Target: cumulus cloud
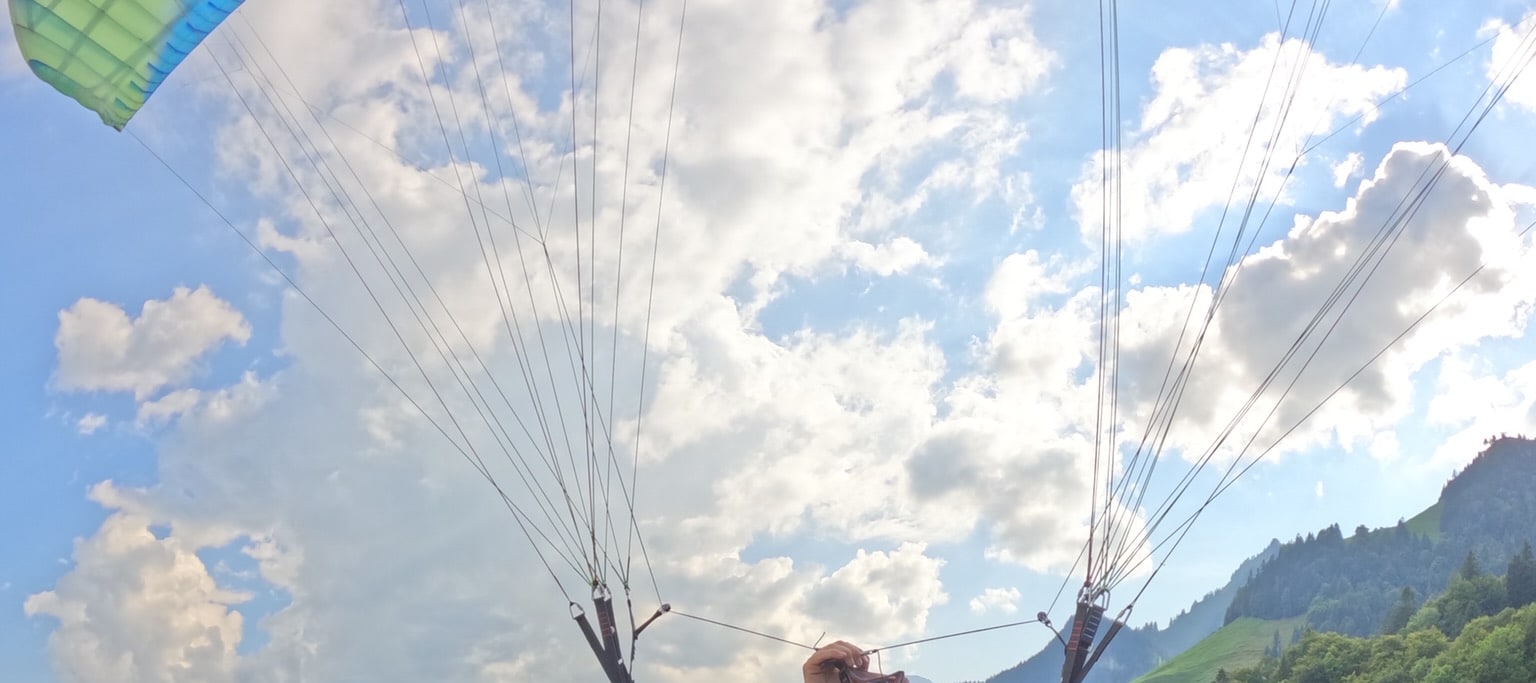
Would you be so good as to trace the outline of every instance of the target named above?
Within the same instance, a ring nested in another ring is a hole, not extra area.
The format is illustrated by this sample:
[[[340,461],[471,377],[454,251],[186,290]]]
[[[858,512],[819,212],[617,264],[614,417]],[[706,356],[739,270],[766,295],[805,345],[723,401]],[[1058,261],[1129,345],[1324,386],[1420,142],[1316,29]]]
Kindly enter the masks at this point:
[[[77,420],[76,427],[79,434],[87,436],[93,434],[107,423],[106,416],[96,413],[89,413]]]
[[[159,539],[149,528],[153,521],[143,509],[125,501],[109,483],[94,487],[91,498],[113,510],[94,536],[76,542],[71,570],[53,589],[29,596],[23,604],[27,616],[47,616],[58,623],[48,638],[49,652],[61,681],[233,681],[237,660],[236,650],[242,637],[242,616],[230,608],[248,599],[247,595],[221,588],[195,553],[199,542],[211,542],[207,537],[188,542],[174,533]]]
[[[1233,269],[1186,386],[1167,447],[1194,462],[1209,453],[1220,462],[1259,455],[1305,418],[1307,422],[1278,447],[1280,454],[1327,442],[1385,457],[1393,443],[1383,435],[1410,411],[1416,396],[1410,378],[1433,361],[1488,340],[1520,335],[1536,295],[1531,277],[1532,244],[1518,238],[1517,216],[1528,200],[1525,188],[1494,184],[1476,164],[1431,143],[1398,143],[1341,210],[1299,217],[1288,234],[1242,259]],[[989,520],[994,541],[988,555],[1042,569],[1071,560],[1086,531],[1053,506],[1088,497],[1097,383],[1095,362],[1098,291],[1067,286],[1074,265],[1026,252],[1007,257],[994,274],[986,297],[999,322],[979,349],[990,364],[988,373],[962,379],[945,398],[948,409],[907,464],[914,495],[920,500],[940,500],[963,517]],[[1206,285],[1145,285],[1129,289],[1121,317],[1120,440],[1133,449],[1151,422],[1172,359],[1187,355],[1196,327],[1216,297]],[[1318,334],[1306,334],[1309,324],[1384,224],[1401,230],[1366,283],[1344,286],[1352,307],[1325,313]],[[1150,506],[1162,501],[1184,470],[1163,467],[1144,486]],[[1437,169],[1443,174],[1411,218],[1396,213]],[[1481,265],[1484,269],[1426,320],[1416,325],[1417,318]],[[1132,511],[1130,552],[1138,552],[1145,511]],[[1362,366],[1363,370],[1319,412],[1310,412]],[[1403,332],[1404,336],[1370,366],[1366,362]],[[1252,393],[1259,392],[1254,409],[1239,412]],[[1229,427],[1234,433],[1220,448],[1218,438]],[[1187,499],[1172,520],[1192,511]],[[1512,399],[1510,408],[1517,414],[1524,404]],[[1299,337],[1301,353],[1287,355]]]
[[[201,391],[189,388],[170,392],[156,399],[144,402],[139,406],[136,420],[141,424],[161,423],[190,410],[197,405],[201,397]]]
[[[206,680],[573,680],[598,674],[570,618],[567,598],[591,612],[589,574],[600,570],[643,620],[656,603],[807,642],[824,632],[878,644],[916,635],[950,599],[938,546],[978,537],[984,561],[1065,571],[1086,537],[1085,502],[1093,483],[1098,291],[1081,286],[1095,263],[1026,246],[981,270],[969,301],[983,327],[949,348],[938,322],[919,317],[764,335],[757,315],[792,276],[857,269],[874,277],[911,277],[944,264],[943,231],[925,214],[1000,199],[1018,239],[1044,232],[1032,180],[1012,162],[1029,137],[1012,106],[1043,88],[1058,59],[1036,39],[1028,8],[972,2],[690,4],[664,200],[659,198],[678,6],[646,2],[638,71],[630,75],[634,6],[605,2],[604,48],[577,77],[600,88],[568,96],[562,53],[538,42],[570,31],[563,17],[532,4],[497,9],[502,51],[514,73],[486,108],[472,66],[496,73],[487,18],[471,7],[468,33],[449,15],[407,32],[386,3],[273,0],[243,10],[293,74],[305,100],[393,149],[327,123],[326,169],[297,164],[291,179],[251,119],[229,123],[217,141],[219,174],[259,200],[256,237],[363,350],[365,360],[296,294],[280,297],[283,370],[218,389],[185,386],[210,348],[251,334],[228,304],[189,291],[178,345],[162,341],[149,304],[137,320],[100,301],[70,309],[72,330],[113,330],[135,344],[84,344],[61,357],[60,386],[136,392],[140,425],[159,427],[158,486],[107,505],[118,512],[81,547],[138,546],[161,560],[87,552],[31,613],[57,619],[58,658],[85,648],[163,665],[141,678],[160,681],[195,649]],[[1257,79],[1275,58],[1308,60],[1309,83],[1291,120],[1333,122],[1402,80],[1397,71],[1340,66],[1274,39],[1249,52],[1223,46],[1174,50],[1159,64],[1143,126],[1130,138],[1149,238],[1188,229],[1191,218],[1220,200],[1240,137],[1230,112],[1257,105]],[[1224,304],[1206,355],[1231,375],[1197,375],[1178,448],[1195,451],[1340,270],[1393,191],[1441,149],[1410,145],[1392,153],[1344,211],[1300,218],[1289,236],[1251,257]],[[1410,225],[1400,252],[1429,255],[1432,265],[1386,267],[1366,328],[1342,327],[1339,348],[1366,348],[1469,263],[1498,252],[1499,300],[1460,307],[1358,388],[1353,407],[1389,417],[1401,406],[1398,378],[1444,348],[1515,329],[1498,308],[1524,299],[1522,248],[1507,238],[1509,193],[1462,159],[1424,215],[1441,233]],[[804,653],[672,614],[645,632],[636,677],[659,681],[781,677]],[[1208,287],[1158,285],[1135,288],[1126,299],[1125,433],[1143,425],[1185,309],[1212,301]],[[85,589],[137,570],[194,587],[145,620],[166,625],[153,642],[130,641],[116,623],[67,618]],[[240,616],[194,553],[238,541],[266,584],[291,598],[259,621],[265,644],[234,656]],[[442,147],[437,107],[473,122],[491,113],[508,168],[497,169],[484,131]],[[1014,610],[1020,591],[994,588],[977,596],[984,610]],[[1115,508],[1130,539],[1144,532],[1143,510]],[[264,57],[245,65],[238,85],[257,94]],[[1349,410],[1317,423],[1351,435]],[[812,560],[778,548],[806,543],[825,549]],[[516,153],[508,108],[517,113],[525,154]],[[304,159],[300,143],[277,138],[289,160]],[[591,12],[576,17],[579,37],[596,29]],[[421,85],[413,36],[433,78]],[[273,110],[257,107],[268,130],[282,130]],[[172,525],[169,537],[139,534],[155,523]],[[1300,138],[1286,133],[1274,149],[1281,156]],[[1332,372],[1358,355],[1320,360]],[[127,680],[102,670],[82,680]],[[381,213],[391,224],[351,222]]]
[[[1024,565],[1040,571],[1064,570],[1074,561],[1086,532],[1085,520],[1061,511],[1085,499],[1090,489],[1093,447],[1093,381],[1079,372],[1093,352],[1094,298],[1092,291],[1073,291],[1068,284],[1083,266],[1026,252],[1009,256],[998,266],[985,290],[985,300],[997,321],[990,334],[972,348],[982,361],[977,371],[960,377],[942,394],[938,420],[922,434],[905,465],[909,491],[936,519],[953,518],[959,532],[979,525],[988,535],[987,557]]]
[[[1521,335],[1536,295],[1531,279],[1532,247],[1516,218],[1529,201],[1526,187],[1493,183],[1478,165],[1434,143],[1399,143],[1339,211],[1297,216],[1290,233],[1246,256],[1228,271],[1220,303],[1209,285],[1148,285],[1129,288],[1122,313],[1119,388],[1122,446],[1133,449],[1154,422],[1154,409],[1170,372],[1179,373],[1185,358],[1206,311],[1218,306],[1189,375],[1166,446],[1192,461],[1258,457],[1289,432],[1274,457],[1322,443],[1366,449],[1381,458],[1396,448],[1384,434],[1412,410],[1416,390],[1410,379],[1432,362],[1485,341]],[[917,496],[940,496],[952,491],[981,491],[969,500],[953,495],[951,505],[983,505],[995,491],[998,499],[976,517],[991,520],[1000,539],[1061,539],[1055,557],[1066,557],[1083,532],[1052,511],[1013,503],[1043,490],[1052,501],[1086,498],[1090,473],[1072,466],[1091,460],[1098,292],[1052,285],[1072,264],[1047,265],[1028,251],[1005,259],[989,286],[988,302],[1001,319],[983,347],[996,375],[982,378],[970,405],[988,407],[993,395],[1034,407],[1022,419],[1039,421],[1016,438],[985,432],[951,418],[911,461]],[[1183,470],[1163,467],[1143,486],[1153,505],[1169,494]],[[1439,172],[1438,181],[1411,216],[1400,213],[1428,177]],[[1372,254],[1369,281],[1346,281],[1361,254]],[[1417,318],[1481,266],[1481,271],[1421,324]],[[1384,225],[1398,229],[1389,249],[1372,252],[1370,244]],[[1038,567],[1044,556],[1012,553],[1004,546],[988,552]],[[1014,438],[1030,444],[983,459],[989,444],[1011,443]],[[1325,307],[1339,287],[1350,307]],[[1347,387],[1330,395],[1359,369]],[[951,429],[964,424],[969,435]]]
[[[988,588],[979,595],[971,599],[969,606],[972,613],[979,615],[995,612],[1006,614],[1013,614],[1018,611],[1017,602],[1021,596],[1020,591],[1016,588]]]
[[[229,420],[251,412],[258,406],[274,397],[274,387],[258,379],[254,373],[247,371],[236,384],[216,390],[208,391],[189,388],[169,392],[156,399],[143,402],[139,405],[136,416],[136,422],[140,427],[161,425],[179,416],[188,416],[203,423],[217,423]]]
[[[845,252],[849,254],[850,259],[862,269],[880,276],[888,276],[909,272],[917,267],[934,265],[935,261],[920,244],[905,236],[900,236],[887,243],[876,245],[860,242],[851,242],[844,247]]]
[[[1348,180],[1356,176],[1363,167],[1363,155],[1358,152],[1351,152],[1342,160],[1333,165],[1332,169],[1334,186],[1340,188],[1344,187]]]
[[[1536,11],[1525,15],[1516,25],[1512,26],[1501,20],[1493,20],[1484,25],[1480,31],[1483,36],[1494,36],[1494,43],[1490,59],[1486,66],[1486,75],[1493,83],[1509,84],[1509,89],[1505,94],[1504,99],[1529,111],[1536,111],[1536,86],[1530,78],[1519,78],[1518,74],[1522,71],[1517,56],[1526,51],[1521,45],[1530,29],[1531,22],[1536,21]]]
[[[1430,401],[1428,416],[1432,424],[1450,428],[1452,435],[1435,448],[1431,464],[1437,475],[1447,469],[1461,467],[1483,448],[1483,440],[1493,434],[1536,434],[1536,363],[1523,364],[1500,374],[1464,354],[1458,354],[1442,361],[1436,380],[1436,394]]]
[[[1321,443],[1366,451],[1378,458],[1393,457],[1398,449],[1391,433],[1419,398],[1413,380],[1420,371],[1486,341],[1520,336],[1536,296],[1531,278],[1532,244],[1518,237],[1517,216],[1526,202],[1524,187],[1495,185],[1471,159],[1453,156],[1440,144],[1398,143],[1341,210],[1298,216],[1289,234],[1243,258],[1232,272],[1183,392],[1166,447],[1191,461],[1253,459],[1271,451],[1271,460]],[[1120,394],[1124,433],[1132,447],[1153,423],[1153,410],[1169,370],[1181,371],[1189,346],[1215,296],[1209,286],[1146,286],[1129,292],[1122,318]],[[1373,252],[1370,280],[1348,284],[1346,278],[1384,225],[1397,228],[1390,249]],[[1154,503],[1171,492],[1179,472],[1163,468],[1143,486]],[[1426,178],[1439,171],[1439,180],[1412,217],[1398,213]],[[1338,290],[1349,308],[1324,306]],[[1479,273],[1448,299],[1453,287],[1475,272]],[[1512,399],[1507,419],[1521,410],[1519,399]],[[1194,510],[1187,499],[1173,520]],[[1439,301],[1439,309],[1423,321],[1417,319]]]
[[[196,372],[198,362],[210,351],[227,340],[242,344],[250,338],[251,328],[240,313],[204,286],[194,290],[178,287],[169,299],[145,301],[137,318],[132,318],[118,305],[84,297],[59,314],[59,327],[54,340],[59,359],[54,381],[62,389],[77,391],[128,391],[141,400],[167,386],[184,382]]]
[[[1372,457],[1381,462],[1387,462],[1397,459],[1401,453],[1401,448],[1396,431],[1381,431],[1374,436],[1369,447],[1369,452]]]
[[[909,630],[921,633],[930,608],[946,603],[948,598],[939,579],[939,569],[945,564],[942,560],[926,556],[924,544],[906,543],[891,552],[859,550],[851,560],[818,582],[806,595],[810,616],[832,623],[847,622],[852,619],[877,623],[883,622],[901,625],[886,630],[890,636]],[[885,634],[876,634],[872,637],[889,637]]]
[[[1345,445],[1366,438],[1405,414],[1413,391],[1407,379],[1432,359],[1486,339],[1517,335],[1524,325],[1517,312],[1536,297],[1525,263],[1531,258],[1530,245],[1516,240],[1519,193],[1494,185],[1470,159],[1451,156],[1442,146],[1416,143],[1397,144],[1342,211],[1298,218],[1288,236],[1242,260],[1239,277],[1223,297],[1192,385],[1206,407],[1191,406],[1184,423],[1185,447],[1199,448],[1235,413],[1214,406],[1239,406],[1273,368],[1281,369],[1259,405],[1276,407],[1269,429],[1287,429],[1399,334],[1410,328],[1421,314],[1484,263],[1488,266],[1426,320],[1351,381],[1292,443],[1303,443],[1330,431]],[[1335,306],[1322,315],[1327,334],[1304,334],[1309,320],[1318,313],[1362,254],[1373,254],[1371,278],[1342,286],[1350,307]],[[1419,191],[1427,171],[1444,173],[1412,218],[1401,213],[1401,198]],[[1366,249],[1383,225],[1399,226],[1390,248],[1372,252]],[[1249,436],[1261,420],[1255,416],[1239,423],[1239,432]],[[1287,359],[1287,348],[1302,338],[1301,353]]]
[[[192,325],[184,346],[88,365],[61,351],[60,386],[135,391],[140,425],[162,427],[156,521],[217,520],[228,528],[264,530],[246,551],[292,602],[260,621],[267,643],[231,665],[244,681],[407,677],[419,680],[570,680],[595,670],[543,561],[579,603],[589,603],[580,551],[595,534],[614,552],[626,545],[624,486],[632,486],[649,556],[632,558],[637,613],[661,595],[686,610],[806,640],[833,628],[874,642],[917,634],[948,597],[926,541],[965,532],[976,521],[909,498],[905,459],[938,412],[934,396],[945,365],[924,320],[854,332],[800,331],[776,342],[761,335],[751,313],[780,292],[783,276],[852,268],[891,278],[936,265],[917,215],[945,196],[997,191],[1025,129],[1004,115],[1014,99],[1041,87],[1056,58],[1035,38],[1028,9],[975,2],[866,3],[838,13],[817,4],[690,4],[678,96],[663,205],[658,200],[678,5],[646,2],[632,124],[628,111],[631,49],[634,5],[605,3],[603,51],[579,77],[601,89],[560,98],[567,77],[554,49],[516,37],[566,34],[565,18],[535,5],[515,5],[495,17],[512,77],[490,103],[500,146],[513,147],[509,99],[527,152],[501,171],[483,152],[488,134],[468,133],[475,160],[441,146],[434,111],[457,106],[467,127],[487,113],[472,66],[494,73],[487,18],[471,7],[468,34],[453,16],[434,16],[437,29],[403,30],[387,3],[273,1],[242,10],[298,82],[265,89],[301,113],[312,104],[394,150],[326,122],[336,146],[301,116],[329,169],[296,162],[290,178],[255,122],[242,117],[219,133],[218,170],[266,209],[254,222],[257,240],[370,356],[365,360],[299,297],[282,298],[283,371],[218,390],[185,386],[209,348],[251,336],[233,308],[185,305],[220,325]],[[766,679],[794,666],[801,653],[670,616],[647,633],[640,671],[649,680],[688,680],[727,673]],[[609,485],[560,487],[552,470],[584,478],[590,471],[560,462],[611,435],[620,465],[639,452],[639,483],[618,466]],[[208,51],[243,67],[235,77],[270,133],[286,129],[256,86],[278,77],[274,64],[235,45]],[[777,556],[747,559],[749,546],[764,535],[828,536],[844,553],[825,565]],[[150,340],[155,304],[135,321],[113,305],[83,306],[72,317]],[[651,341],[643,419],[637,414],[641,340]],[[569,146],[572,115],[598,126]],[[300,143],[275,136],[290,162],[306,159]],[[422,87],[413,32],[428,69],[446,68]],[[512,516],[477,469],[502,483]],[[596,17],[578,13],[577,34],[590,36]],[[372,234],[355,217],[389,216]],[[550,536],[521,538],[519,518]],[[576,358],[582,336],[602,347]],[[224,26],[254,47],[247,28]],[[357,285],[354,265],[380,302]],[[650,256],[659,243],[653,295]],[[117,535],[105,526],[90,543]],[[607,507],[618,523],[600,527]]]
[[[1271,35],[1247,52],[1229,44],[1169,49],[1162,52],[1151,70],[1155,94],[1143,107],[1139,124],[1127,132],[1122,155],[1124,238],[1136,242],[1158,235],[1189,232],[1203,212],[1223,205],[1230,196],[1241,204],[1257,186],[1260,201],[1281,197],[1282,179],[1311,136],[1324,132],[1356,114],[1366,126],[1375,120],[1374,101],[1402,87],[1407,78],[1405,70],[1332,63],[1302,41]],[[1102,175],[1108,158],[1102,153],[1095,156],[1072,191],[1079,226],[1086,237],[1101,233]],[[1293,89],[1273,74],[1301,73],[1303,77]],[[1302,157],[1298,163],[1305,168],[1311,157]]]
[[[916,322],[903,325],[893,338],[869,332],[845,338],[801,333],[785,347],[743,330],[733,312],[723,306],[688,333],[695,341],[662,371],[647,444],[659,457],[689,462],[690,480],[714,481],[723,515],[715,524],[740,540],[750,536],[753,527],[775,533],[793,532],[805,525],[863,538],[916,539],[916,531],[954,523],[947,515],[931,516],[906,504],[901,496],[858,495],[865,489],[899,491],[906,486],[900,459],[916,435],[927,429],[934,410],[930,391],[944,369],[940,353],[924,336],[928,327]],[[712,457],[720,451],[734,454],[729,461]]]

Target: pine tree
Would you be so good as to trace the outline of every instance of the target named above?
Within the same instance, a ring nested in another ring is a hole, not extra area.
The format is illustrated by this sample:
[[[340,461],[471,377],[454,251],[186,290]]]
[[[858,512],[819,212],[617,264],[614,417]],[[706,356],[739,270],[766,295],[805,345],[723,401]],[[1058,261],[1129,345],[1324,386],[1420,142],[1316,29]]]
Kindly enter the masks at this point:
[[[1479,562],[1474,552],[1469,551],[1457,573],[1460,577],[1469,581],[1479,577],[1483,573]]]
[[[1381,628],[1381,633],[1387,635],[1396,634],[1404,628],[1418,608],[1416,595],[1412,587],[1404,587],[1383,622]]]
[[[1533,553],[1530,543],[1526,542],[1519,554],[1512,558],[1509,564],[1505,579],[1507,590],[1509,606],[1517,608],[1536,602],[1536,558]]]

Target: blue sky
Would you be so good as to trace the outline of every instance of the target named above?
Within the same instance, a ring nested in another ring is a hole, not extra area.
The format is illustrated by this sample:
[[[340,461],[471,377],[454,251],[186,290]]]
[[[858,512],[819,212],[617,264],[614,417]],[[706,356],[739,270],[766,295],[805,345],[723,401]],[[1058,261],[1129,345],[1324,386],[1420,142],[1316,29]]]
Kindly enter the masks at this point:
[[[1,480],[0,619],[0,652],[18,681],[193,680],[363,679],[580,680],[595,674],[553,582],[585,602],[580,569],[561,565],[562,542],[530,542],[467,459],[499,452],[486,468],[552,539],[565,532],[554,469],[581,479],[578,463],[514,469],[515,454],[553,453],[584,430],[557,306],[589,325],[586,361],[613,410],[613,444],[652,563],[632,565],[637,614],[662,597],[688,612],[812,642],[822,634],[874,646],[1020,619],[1050,606],[1085,538],[1094,415],[1097,256],[1082,217],[1096,215],[1100,67],[1096,10],[981,2],[800,3],[749,13],[729,3],[690,3],[659,224],[655,223],[680,4],[647,4],[637,54],[633,5],[578,14],[578,62],[600,64],[601,76],[578,73],[576,174],[571,171],[570,22],[563,5],[498,4],[499,62],[488,48],[492,23],[474,8],[471,34],[439,22],[442,55],[414,13],[415,47],[391,3],[253,0],[170,79],[129,128],[301,286],[373,360],[366,359],[147,150],[31,77],[7,40],[0,68],[0,150],[6,211],[0,296],[9,475]],[[1308,56],[1302,90],[1273,150],[1282,170],[1313,133],[1341,132],[1307,154],[1281,192],[1274,170],[1259,184],[1260,210],[1279,197],[1198,367],[1147,500],[1160,500],[1265,372],[1424,163],[1439,163],[1442,143],[1513,49],[1527,5],[1495,1],[1468,8],[1408,1],[1332,6],[1315,44],[1280,43],[1274,5],[1120,8],[1127,288],[1122,440],[1136,441],[1212,237],[1248,131],[1274,131],[1276,106],[1252,123],[1271,66]],[[1333,524],[1383,526],[1420,511],[1489,433],[1536,431],[1536,363],[1524,339],[1536,294],[1531,237],[1515,236],[1536,214],[1536,169],[1514,142],[1531,136],[1536,86],[1522,79],[1464,147],[1432,201],[1347,320],[1283,408],[1306,408],[1474,266],[1504,279],[1474,283],[1220,498],[1137,602],[1132,624],[1167,620],[1268,543]],[[647,681],[734,671],[781,676],[803,653],[673,617],[648,630],[637,665]],[[939,681],[979,679],[1034,653],[1050,636],[1034,627],[890,652],[890,663]],[[520,191],[527,166],[551,250],[548,262],[478,202],[540,233]],[[323,111],[293,138],[270,103]],[[1491,42],[1378,109],[1374,104],[1484,39]],[[489,155],[484,101],[496,122],[503,172]],[[615,483],[608,498],[619,530],[631,519]],[[583,224],[581,257],[572,240],[572,206]],[[478,247],[486,221],[494,228],[495,251]],[[634,554],[619,532],[606,550]],[[547,440],[531,425],[545,404]],[[1113,593],[1128,600],[1144,572]]]

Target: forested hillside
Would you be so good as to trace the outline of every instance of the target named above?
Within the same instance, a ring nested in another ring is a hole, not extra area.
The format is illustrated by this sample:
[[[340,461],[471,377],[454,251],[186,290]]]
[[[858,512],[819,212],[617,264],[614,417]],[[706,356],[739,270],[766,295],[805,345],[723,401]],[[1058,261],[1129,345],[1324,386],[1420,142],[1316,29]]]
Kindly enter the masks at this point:
[[[1087,676],[1084,683],[1127,683],[1205,638],[1223,625],[1224,612],[1241,583],[1280,548],[1280,543],[1272,541],[1262,552],[1246,561],[1234,572],[1230,581],[1224,586],[1207,594],[1171,620],[1167,628],[1161,628],[1155,623],[1123,630],[1098,664]],[[1059,681],[1063,650],[1053,640],[1041,650],[1018,665],[988,678],[986,683],[1039,683]],[[1066,623],[1056,625],[1063,632],[1070,632],[1072,625],[1069,618]]]
[[[1444,486],[1438,503],[1439,529],[1415,531],[1404,521],[1393,527],[1371,531],[1362,526],[1346,538],[1336,524],[1285,545],[1237,591],[1226,613],[1227,623],[1239,618],[1280,619],[1304,616],[1312,629],[1361,636],[1377,634],[1385,615],[1407,588],[1419,597],[1445,591],[1451,573],[1470,556],[1500,567],[1536,536],[1536,444],[1522,438],[1498,438]]]
[[[1222,627],[1245,618],[1288,623],[1305,623],[1311,631],[1363,637],[1403,630],[1412,618],[1416,627],[1431,623],[1453,639],[1474,614],[1494,614],[1493,605],[1527,604],[1526,589],[1536,596],[1536,561],[1521,560],[1522,548],[1536,540],[1536,440],[1503,436],[1488,440],[1486,449],[1446,483],[1437,502],[1416,516],[1383,529],[1356,528],[1347,536],[1337,524],[1282,544],[1272,541],[1266,550],[1240,567],[1226,586],[1210,593],[1160,631],[1155,624],[1123,631],[1085,683],[1126,683],[1164,664]],[[1029,659],[988,679],[986,683],[1053,683],[1060,678],[1061,647],[1053,643]],[[1496,575],[1508,568],[1515,594],[1503,594],[1506,580]],[[1271,635],[1266,631],[1260,643],[1241,643],[1244,648],[1269,646]],[[1317,682],[1343,679],[1304,679]],[[1283,639],[1291,642],[1289,627]]]
[[[1449,581],[1446,591],[1415,610],[1400,609],[1408,600],[1392,610],[1383,635],[1360,638],[1311,630],[1278,657],[1267,657],[1254,667],[1233,671],[1219,670],[1211,680],[1217,683],[1390,683],[1410,681],[1429,683],[1524,683],[1536,680],[1536,560],[1527,544],[1511,561],[1504,577],[1490,576],[1470,557]]]

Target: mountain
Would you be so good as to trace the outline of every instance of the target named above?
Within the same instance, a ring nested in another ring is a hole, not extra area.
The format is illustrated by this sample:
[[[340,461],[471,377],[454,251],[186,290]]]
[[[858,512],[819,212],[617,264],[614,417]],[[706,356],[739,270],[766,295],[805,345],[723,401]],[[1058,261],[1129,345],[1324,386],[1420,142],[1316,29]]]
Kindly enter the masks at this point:
[[[1231,671],[1253,666],[1295,640],[1301,640],[1305,620],[1299,617],[1290,620],[1270,621],[1244,617],[1230,623],[1140,678],[1135,679],[1135,683],[1186,683],[1192,681],[1212,681],[1220,669]]]
[[[1311,629],[1366,637],[1377,632],[1386,614],[1405,586],[1421,598],[1443,592],[1454,571],[1471,557],[1491,568],[1500,568],[1536,535],[1536,441],[1519,438],[1498,438],[1446,484],[1437,503],[1417,517],[1417,530],[1402,520],[1395,526],[1371,531],[1361,526],[1347,539],[1336,524],[1285,545],[1236,592],[1225,616],[1228,622],[1243,617],[1280,620],[1304,615]]]
[[[1273,629],[1274,646],[1288,645],[1283,634],[1296,632],[1289,624],[1304,623],[1308,630],[1361,638],[1398,630],[1420,604],[1476,602],[1457,592],[1475,591],[1492,576],[1518,564],[1515,560],[1529,543],[1536,542],[1536,441],[1522,437],[1501,436],[1490,440],[1470,464],[1446,483],[1437,502],[1411,520],[1373,531],[1360,526],[1346,539],[1336,524],[1281,546],[1237,589],[1226,611],[1226,626],[1210,639],[1225,638],[1225,649],[1252,648],[1265,642],[1265,629]],[[1206,649],[1207,656],[1183,656],[1154,670],[1141,682],[1170,681],[1201,683],[1211,680],[1222,663],[1216,655],[1223,649],[1203,642],[1187,654]],[[1233,626],[1256,623],[1255,634],[1243,640],[1232,635]],[[1449,617],[1451,611],[1444,605],[1418,618]],[[1440,624],[1447,635],[1455,636],[1458,625]],[[1464,605],[1456,611],[1463,617],[1477,609]],[[1165,676],[1171,669],[1185,672],[1180,676]]]
[[[1357,636],[1374,635],[1407,587],[1419,601],[1444,591],[1451,576],[1469,560],[1499,572],[1527,541],[1536,540],[1536,440],[1501,435],[1486,442],[1486,449],[1446,483],[1437,502],[1412,518],[1382,529],[1357,528],[1347,538],[1337,524],[1283,544],[1273,539],[1265,550],[1242,564],[1226,585],[1202,598],[1160,630],[1155,624],[1122,631],[1084,683],[1128,683],[1145,675],[1144,681],[1205,681],[1216,668],[1233,662],[1252,663],[1277,640],[1288,645],[1304,623],[1308,628]],[[1058,683],[1063,649],[1054,641],[1026,661],[986,679],[986,683]],[[1200,643],[1201,649],[1175,663],[1173,659]],[[1161,666],[1188,672],[1173,676]],[[1068,633],[1070,622],[1060,627]]]
[[[1227,584],[1201,598],[1172,620],[1166,629],[1159,629],[1155,623],[1141,627],[1123,629],[1094,668],[1086,677],[1084,683],[1127,683],[1218,630],[1223,625],[1227,607],[1243,582],[1280,549],[1280,543],[1274,541],[1260,553],[1241,564]],[[1039,652],[1015,666],[986,679],[986,683],[1055,683],[1059,681],[1063,655],[1061,645],[1053,641]],[[1061,633],[1069,633],[1073,624],[1070,619],[1060,627]],[[1107,625],[1101,628],[1101,633],[1108,629]]]
[[[1536,553],[1526,544],[1519,555],[1511,560],[1503,577],[1487,575],[1475,562],[1465,562],[1451,579],[1446,590],[1414,611],[1407,592],[1383,634],[1364,638],[1329,632],[1307,631],[1276,656],[1277,646],[1253,663],[1191,671],[1184,677],[1167,681],[1230,683],[1300,683],[1343,681],[1358,683],[1528,683],[1536,679]],[[1245,617],[1225,628],[1252,620]]]

